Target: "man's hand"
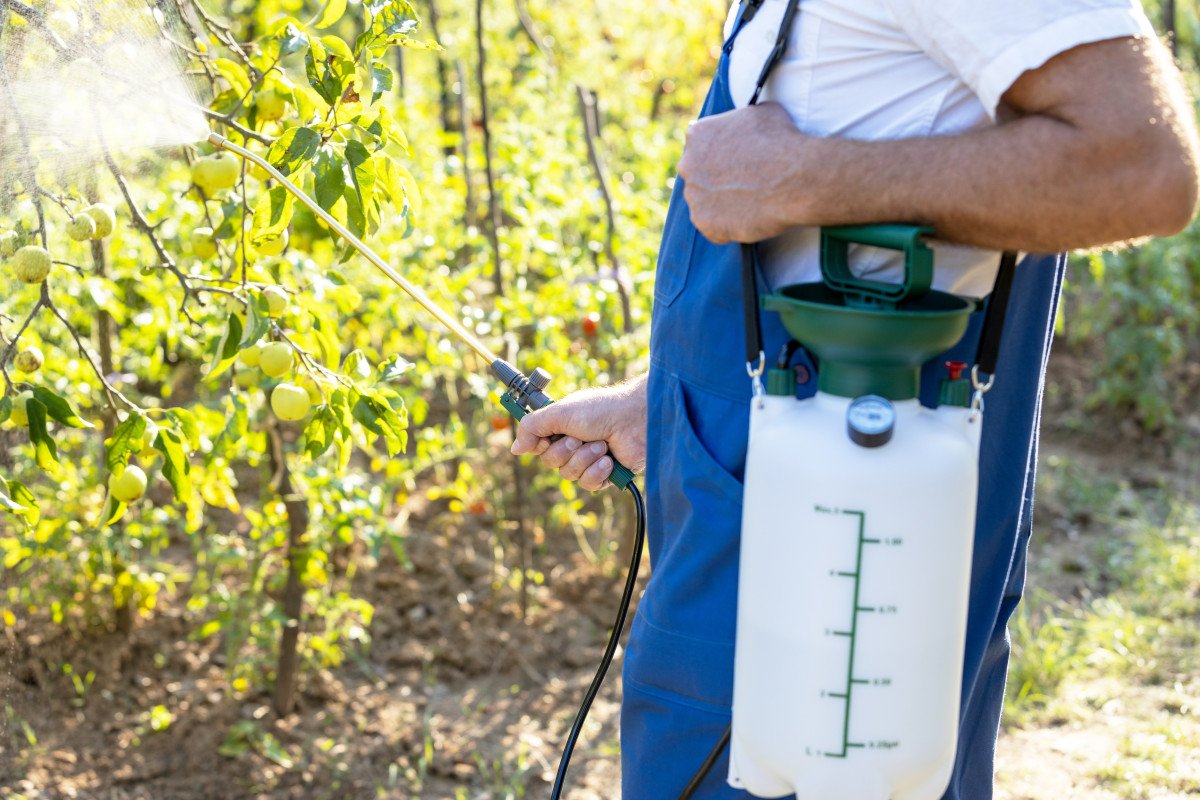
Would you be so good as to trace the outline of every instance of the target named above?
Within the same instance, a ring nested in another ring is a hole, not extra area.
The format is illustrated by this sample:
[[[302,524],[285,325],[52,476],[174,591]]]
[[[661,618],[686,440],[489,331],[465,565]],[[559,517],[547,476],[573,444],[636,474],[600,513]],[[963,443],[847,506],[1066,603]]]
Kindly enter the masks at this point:
[[[764,103],[703,118],[689,125],[684,154],[678,164],[678,175],[685,181],[684,192],[694,225],[706,238],[717,244],[732,242],[756,242],[779,235],[796,224],[793,219],[800,213],[795,204],[803,199],[795,179],[806,172],[801,164],[806,154],[806,140],[812,139],[799,131],[786,111],[777,103]]]
[[[577,480],[582,488],[593,491],[603,488],[614,466],[608,451],[636,473],[644,470],[646,459],[646,375],[628,382],[614,387],[579,391],[526,416],[520,421],[516,438],[511,450],[514,454],[534,453],[568,480]],[[548,437],[564,433],[564,438],[552,443]]]

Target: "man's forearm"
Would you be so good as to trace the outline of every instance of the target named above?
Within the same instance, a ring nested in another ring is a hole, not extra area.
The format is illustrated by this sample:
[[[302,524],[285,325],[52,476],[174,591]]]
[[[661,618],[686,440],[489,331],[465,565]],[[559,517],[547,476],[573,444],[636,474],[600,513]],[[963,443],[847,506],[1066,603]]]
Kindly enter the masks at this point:
[[[1141,237],[1174,233],[1190,219],[1192,203],[1180,179],[1187,167],[1177,161],[1158,164],[1134,139],[1099,150],[1073,125],[1044,116],[1029,116],[992,128],[955,136],[876,142],[835,139],[808,139],[804,179],[796,183],[785,213],[808,224],[847,224],[900,220],[932,224],[941,238],[983,247],[1051,252],[1106,244]]]
[[[1021,77],[1004,96],[1012,117],[998,126],[942,137],[881,141],[814,137],[799,131],[782,108],[771,103],[705,118],[692,125],[679,167],[694,224],[711,240],[752,242],[775,236],[792,227],[898,221],[929,223],[941,238],[996,249],[1051,251],[1094,246],[1178,232],[1193,215],[1197,192],[1197,142],[1191,104],[1171,62],[1159,43],[1123,38],[1073,49]]]

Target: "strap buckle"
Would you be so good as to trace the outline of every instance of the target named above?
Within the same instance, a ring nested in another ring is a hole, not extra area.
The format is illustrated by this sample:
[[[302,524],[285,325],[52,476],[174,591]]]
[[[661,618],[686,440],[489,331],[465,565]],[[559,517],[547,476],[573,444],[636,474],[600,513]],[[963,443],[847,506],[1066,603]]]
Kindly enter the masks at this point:
[[[985,383],[980,380],[980,374],[979,365],[977,364],[972,367],[971,374],[971,383],[974,390],[972,395],[970,407],[972,420],[978,418],[984,412],[984,396],[992,387],[995,381],[995,374],[989,374],[988,379]]]
[[[763,406],[762,399],[765,395],[765,389],[761,377],[764,374],[766,361],[764,352],[760,350],[758,355],[757,364],[753,362],[747,361],[746,366],[747,375],[751,379],[752,391],[752,396],[758,403],[760,408]]]

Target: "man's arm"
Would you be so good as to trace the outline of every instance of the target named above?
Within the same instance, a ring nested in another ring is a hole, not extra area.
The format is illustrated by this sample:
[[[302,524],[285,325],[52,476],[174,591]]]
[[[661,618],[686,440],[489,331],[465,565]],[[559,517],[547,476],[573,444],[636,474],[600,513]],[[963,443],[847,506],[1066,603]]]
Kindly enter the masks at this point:
[[[1122,38],[1074,48],[1023,74],[1002,98],[1008,111],[1002,124],[958,135],[886,141],[812,137],[799,132],[783,109],[772,103],[706,118],[692,124],[679,170],[695,226],[713,242],[763,240],[794,226],[904,221],[932,224],[942,239],[990,248],[1052,252],[1177,233],[1191,220],[1197,202],[1197,139],[1192,107],[1169,55],[1158,41]]]

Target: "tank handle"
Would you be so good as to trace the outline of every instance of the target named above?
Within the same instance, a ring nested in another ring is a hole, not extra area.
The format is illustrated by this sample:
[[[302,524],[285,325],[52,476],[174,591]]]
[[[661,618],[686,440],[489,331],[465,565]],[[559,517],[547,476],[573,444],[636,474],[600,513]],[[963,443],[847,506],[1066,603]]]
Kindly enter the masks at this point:
[[[902,224],[875,224],[822,227],[821,232],[821,269],[826,285],[843,295],[849,305],[892,308],[904,300],[920,298],[930,290],[933,276],[933,252],[924,241],[922,237],[934,235],[932,227]],[[849,245],[853,243],[900,251],[905,255],[904,280],[898,284],[855,277],[849,267]]]

